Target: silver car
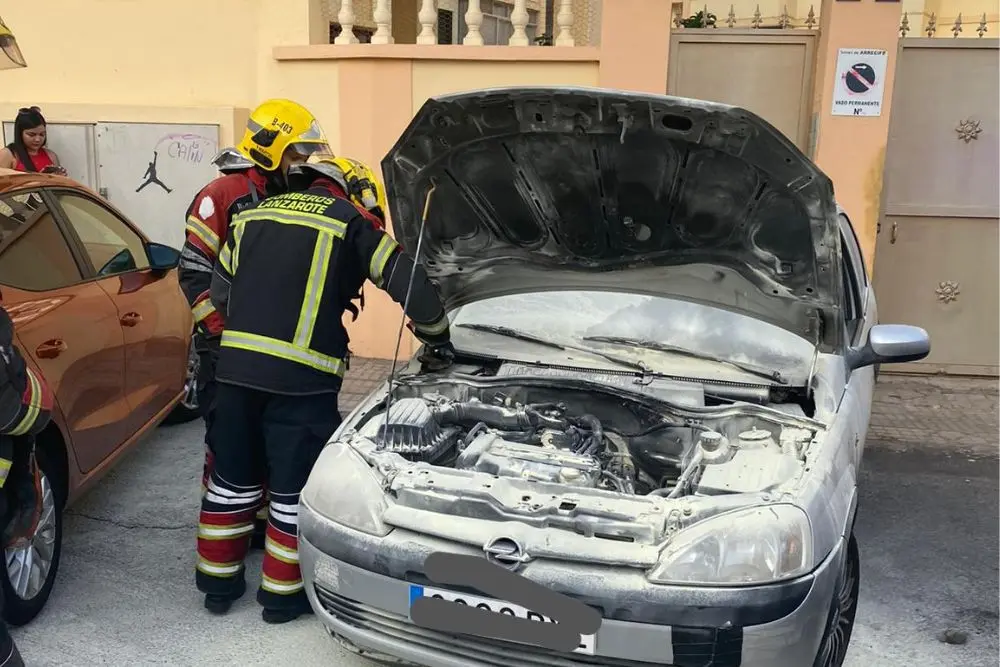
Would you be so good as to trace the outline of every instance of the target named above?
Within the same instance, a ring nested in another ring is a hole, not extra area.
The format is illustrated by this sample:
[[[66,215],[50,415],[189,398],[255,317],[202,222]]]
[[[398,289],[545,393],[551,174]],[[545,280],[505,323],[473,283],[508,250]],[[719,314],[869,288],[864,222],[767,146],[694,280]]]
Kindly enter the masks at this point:
[[[489,89],[428,100],[383,162],[396,237],[426,266],[449,311],[457,358],[447,371],[427,371],[415,360],[349,414],[321,455],[300,498],[300,558],[307,594],[327,629],[343,645],[368,656],[436,667],[487,665],[573,666],[840,666],[849,644],[858,600],[857,487],[878,365],[921,359],[930,352],[927,332],[915,327],[878,324],[874,294],[851,223],[835,201],[831,181],[774,127],[745,109],[687,99],[581,88]],[[437,629],[413,621],[413,601],[429,596],[529,620],[553,621],[536,610],[471,589],[438,585],[423,566],[434,552],[477,556],[600,611],[600,627],[573,651]]]

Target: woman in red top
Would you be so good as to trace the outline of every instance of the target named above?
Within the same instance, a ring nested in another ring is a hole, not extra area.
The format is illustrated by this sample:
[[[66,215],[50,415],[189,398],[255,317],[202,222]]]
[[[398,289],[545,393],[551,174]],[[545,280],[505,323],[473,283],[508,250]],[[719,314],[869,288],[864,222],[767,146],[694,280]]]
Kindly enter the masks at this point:
[[[66,176],[66,170],[60,166],[59,159],[55,152],[45,148],[47,137],[46,122],[38,107],[20,108],[14,123],[14,141],[0,150],[0,167],[26,172],[55,173]]]

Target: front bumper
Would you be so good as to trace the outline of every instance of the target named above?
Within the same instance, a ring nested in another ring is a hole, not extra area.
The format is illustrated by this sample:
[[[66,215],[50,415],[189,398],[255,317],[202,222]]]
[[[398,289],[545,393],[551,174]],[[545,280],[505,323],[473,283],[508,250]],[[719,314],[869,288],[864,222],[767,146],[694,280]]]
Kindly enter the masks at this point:
[[[778,585],[739,589],[674,587],[648,584],[641,572],[624,568],[597,567],[565,562],[533,561],[521,571],[524,576],[600,609],[604,619],[597,634],[595,655],[558,653],[534,647],[489,639],[443,633],[415,625],[409,620],[410,584],[435,585],[422,574],[422,564],[428,554],[439,550],[470,555],[482,553],[473,548],[398,529],[382,539],[352,530],[320,516],[303,502],[300,507],[299,540],[300,563],[309,601],[328,630],[364,650],[431,667],[489,667],[513,664],[537,667],[573,667],[592,664],[607,667],[807,667],[813,664],[825,626],[843,557],[843,543],[839,544],[818,569],[802,579]]]

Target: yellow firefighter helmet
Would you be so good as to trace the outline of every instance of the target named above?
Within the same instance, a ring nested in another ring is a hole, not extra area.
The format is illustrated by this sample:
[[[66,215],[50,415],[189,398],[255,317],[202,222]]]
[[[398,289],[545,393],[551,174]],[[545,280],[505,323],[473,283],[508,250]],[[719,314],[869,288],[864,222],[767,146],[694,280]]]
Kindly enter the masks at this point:
[[[272,99],[266,101],[256,108],[250,116],[244,136],[237,148],[241,154],[266,171],[274,171],[280,167],[282,158],[288,150],[296,151],[304,161],[308,156],[324,154],[333,156],[326,136],[314,115],[301,105],[286,99]]]
[[[298,174],[310,169],[331,178],[342,186],[353,203],[369,211],[384,221],[387,208],[387,201],[385,191],[375,172],[363,162],[352,158],[319,154],[313,154],[305,164],[295,165],[294,171],[290,172],[290,179],[296,179]]]
[[[384,220],[387,206],[385,191],[376,174],[370,167],[358,160],[341,156],[327,159],[340,168],[344,175],[347,186],[347,192],[353,202],[368,210]]]

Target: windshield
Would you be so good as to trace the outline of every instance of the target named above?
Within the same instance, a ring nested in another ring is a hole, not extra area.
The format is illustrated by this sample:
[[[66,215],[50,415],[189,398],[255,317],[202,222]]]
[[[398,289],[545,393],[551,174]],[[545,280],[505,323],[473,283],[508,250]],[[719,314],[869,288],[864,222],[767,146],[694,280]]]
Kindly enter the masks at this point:
[[[472,324],[504,327],[555,343],[576,345],[641,362],[655,372],[711,379],[738,379],[742,381],[760,381],[760,377],[746,376],[734,367],[671,352],[630,346],[619,340],[603,340],[599,337],[611,337],[665,345],[728,361],[777,372],[796,385],[806,382],[815,349],[810,342],[785,330],[752,318],[704,305],[665,298],[614,292],[553,291],[491,298],[464,306],[451,313],[451,324],[456,346],[465,349],[487,350],[499,354],[518,345],[526,346],[534,344],[460,326]]]

